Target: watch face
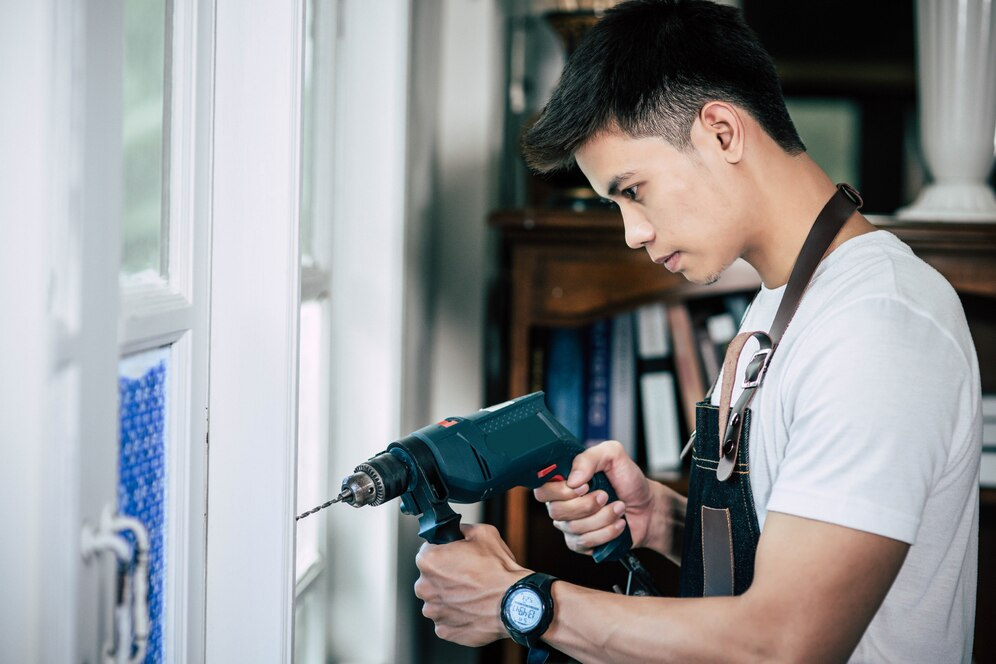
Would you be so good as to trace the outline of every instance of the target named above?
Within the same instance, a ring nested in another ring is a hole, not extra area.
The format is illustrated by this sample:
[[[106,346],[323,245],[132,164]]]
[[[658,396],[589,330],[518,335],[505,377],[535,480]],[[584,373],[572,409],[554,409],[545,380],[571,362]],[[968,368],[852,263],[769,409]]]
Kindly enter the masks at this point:
[[[522,632],[528,632],[538,625],[543,616],[544,610],[541,600],[537,592],[530,588],[518,588],[512,592],[505,605],[505,617],[508,622]]]

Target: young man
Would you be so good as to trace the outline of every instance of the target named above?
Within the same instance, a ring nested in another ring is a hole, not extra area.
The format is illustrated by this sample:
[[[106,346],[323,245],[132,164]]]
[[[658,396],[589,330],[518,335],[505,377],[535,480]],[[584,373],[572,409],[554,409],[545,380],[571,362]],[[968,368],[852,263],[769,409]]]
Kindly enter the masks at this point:
[[[581,661],[673,662],[800,661],[969,662],[973,643],[978,527],[978,466],[981,447],[980,386],[976,356],[959,301],[949,285],[892,235],[876,229],[856,211],[857,196],[838,189],[807,155],[788,116],[771,60],[735,10],[700,0],[636,0],[607,12],[566,66],[557,91],[524,141],[527,160],[541,172],[577,162],[597,192],[619,204],[629,247],[646,249],[652,261],[697,283],[710,283],[739,256],[755,267],[764,283],[741,327],[770,332],[778,353],[756,355],[771,362],[728,449],[721,434],[733,430],[720,415],[744,393],[751,348],[723,369],[736,376],[701,406],[689,501],[643,474],[614,441],[579,454],[567,482],[552,482],[535,491],[572,550],[585,553],[617,536],[628,522],[635,544],[683,560],[681,598],[628,597],[546,580],[524,606],[553,616],[548,627],[499,616],[505,592],[531,572],[518,565],[492,527],[464,526],[466,541],[422,548],[416,561],[422,574],[415,588],[440,637],[474,646],[513,634],[542,648],[545,643]],[[604,491],[588,491],[588,482],[596,471],[605,471],[620,499],[608,505]],[[799,256],[815,254],[815,274],[789,278]],[[814,226],[836,225],[822,246],[806,239]],[[796,310],[778,314],[779,304],[804,292]],[[731,488],[733,499],[714,505],[709,496]],[[723,547],[706,542],[718,531]]]

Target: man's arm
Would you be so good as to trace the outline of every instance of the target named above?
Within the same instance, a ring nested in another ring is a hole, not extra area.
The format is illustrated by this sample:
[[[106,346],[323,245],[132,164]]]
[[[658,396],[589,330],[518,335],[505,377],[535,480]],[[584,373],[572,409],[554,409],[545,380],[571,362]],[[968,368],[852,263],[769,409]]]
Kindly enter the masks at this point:
[[[902,565],[909,545],[903,542],[828,523],[773,512],[768,515],[757,552],[753,585],[743,596],[685,599],[665,598],[632,598],[595,591],[560,582],[552,586],[556,607],[555,619],[543,638],[559,650],[581,661],[660,662],[747,662],[846,661],[878,609]]]

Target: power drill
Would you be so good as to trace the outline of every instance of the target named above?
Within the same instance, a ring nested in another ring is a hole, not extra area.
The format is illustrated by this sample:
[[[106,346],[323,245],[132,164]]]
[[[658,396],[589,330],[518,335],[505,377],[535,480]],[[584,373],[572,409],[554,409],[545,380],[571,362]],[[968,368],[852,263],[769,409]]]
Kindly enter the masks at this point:
[[[420,536],[431,543],[441,544],[463,539],[459,524],[461,516],[452,510],[448,502],[475,503],[517,486],[535,488],[549,481],[562,480],[569,474],[574,457],[585,449],[546,407],[543,392],[536,392],[460,417],[450,417],[416,431],[388,445],[387,449],[357,466],[352,474],[343,479],[340,493],[336,498],[297,517],[302,518],[334,503],[344,502],[356,507],[381,504],[400,496],[402,513],[419,516]],[[620,560],[631,573],[628,594],[658,595],[650,576],[631,552],[632,538],[628,525],[618,537],[592,551],[595,562]],[[599,471],[589,482],[590,491],[601,489],[608,493],[610,503],[618,498],[604,473]]]

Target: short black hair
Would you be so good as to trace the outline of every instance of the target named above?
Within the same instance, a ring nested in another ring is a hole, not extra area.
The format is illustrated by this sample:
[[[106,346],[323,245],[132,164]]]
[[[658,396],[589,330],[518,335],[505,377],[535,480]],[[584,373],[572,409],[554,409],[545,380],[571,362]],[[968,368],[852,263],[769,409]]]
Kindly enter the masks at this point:
[[[614,127],[635,138],[657,135],[682,151],[690,147],[690,130],[699,111],[708,101],[726,101],[744,108],[789,155],[806,151],[790,118],[772,59],[736,8],[702,0],[632,0],[613,7],[594,25],[568,60],[557,87],[538,120],[524,135],[521,146],[528,165],[535,171],[548,172],[572,166],[576,151],[601,131]]]

